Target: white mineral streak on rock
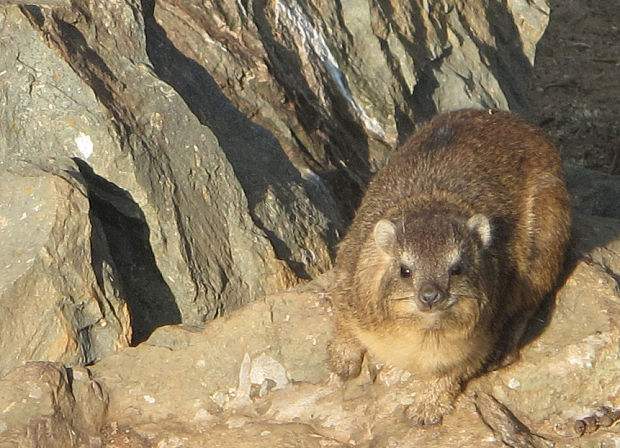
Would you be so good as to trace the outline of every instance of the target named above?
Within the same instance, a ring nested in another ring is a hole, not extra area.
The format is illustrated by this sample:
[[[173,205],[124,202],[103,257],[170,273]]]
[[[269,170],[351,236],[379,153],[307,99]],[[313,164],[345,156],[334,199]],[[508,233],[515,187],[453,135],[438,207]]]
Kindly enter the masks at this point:
[[[215,420],[215,417],[211,414],[205,409],[199,409],[196,413],[193,419],[194,422],[204,422],[212,420]]]
[[[508,387],[513,390],[519,388],[521,385],[520,381],[515,378],[511,378],[508,383]]]
[[[609,334],[593,334],[584,339],[583,342],[576,346],[570,347],[568,361],[570,364],[588,368],[592,368],[592,360],[596,359],[596,354],[599,348],[606,346],[612,342]]]
[[[35,386],[30,392],[28,395],[29,398],[35,399],[37,400],[42,398],[43,394],[43,392],[41,388],[37,386]]]
[[[273,390],[283,389],[289,382],[289,380],[285,369],[278,361],[263,353],[252,362],[251,369],[249,374],[250,382],[254,384],[261,384],[268,379],[273,380],[276,384],[273,388]]]
[[[338,90],[350,105],[367,130],[384,139],[386,134],[378,121],[368,116],[366,113],[357,103],[351,92],[344,82],[344,76],[325,39],[320,32],[316,29],[300,7],[296,2],[286,2],[277,0],[275,6],[279,18],[287,21],[281,21],[282,25],[292,32],[297,32],[306,47],[306,51],[316,55],[319,60],[323,63],[329,75],[335,84]]]
[[[215,393],[210,396],[211,400],[216,404],[221,407],[223,407],[228,403],[230,399],[229,395],[226,394],[220,391],[216,391]]]
[[[227,427],[230,429],[240,428],[242,427],[248,422],[249,418],[241,415],[232,415],[226,422]]]
[[[230,407],[235,408],[241,407],[251,403],[250,395],[251,385],[250,375],[251,363],[251,359],[249,354],[246,352],[240,366],[238,387],[229,394],[234,396],[231,401],[228,403]]]
[[[174,436],[170,437],[167,437],[164,439],[158,442],[157,447],[158,448],[179,448],[183,446],[184,446],[184,440],[181,438]]]
[[[251,384],[250,378],[249,373],[250,375],[251,360],[249,354],[245,353],[244,357],[241,364],[239,374],[239,381],[237,391],[238,395],[249,395]]]
[[[92,155],[93,151],[93,144],[90,136],[80,132],[78,136],[74,139],[78,150],[83,157],[87,160]]]

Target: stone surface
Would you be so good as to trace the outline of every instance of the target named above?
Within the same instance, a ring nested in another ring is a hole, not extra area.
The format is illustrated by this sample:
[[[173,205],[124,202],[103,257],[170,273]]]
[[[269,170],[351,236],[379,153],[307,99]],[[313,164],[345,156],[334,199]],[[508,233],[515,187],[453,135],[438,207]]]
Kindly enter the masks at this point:
[[[442,426],[417,428],[403,418],[403,408],[424,383],[390,367],[365,366],[361,376],[345,384],[328,373],[326,346],[330,333],[329,273],[298,289],[268,295],[328,270],[335,245],[371,174],[419,122],[439,111],[465,106],[510,108],[528,114],[526,86],[536,44],[547,22],[548,9],[543,1],[358,2],[113,0],[108,2],[51,0],[31,5],[17,0],[0,5],[0,135],[0,376],[0,443],[0,447],[247,447],[298,446],[584,447],[617,446],[619,411],[620,224],[617,211],[618,179],[568,168],[568,179],[576,210],[573,250],[555,302],[540,312],[518,363],[472,380]]]
[[[438,111],[465,106],[512,108],[527,112],[526,85],[536,43],[548,21],[545,3],[513,1],[504,4],[451,1],[440,5],[427,2],[315,2],[138,1],[8,1],[0,10],[0,59],[0,172],[20,176],[19,165],[25,162],[57,172],[68,157],[77,165],[88,203],[88,222],[101,234],[119,297],[111,307],[125,303],[131,319],[131,343],[145,341],[156,327],[171,324],[199,325],[270,293],[316,277],[330,268],[334,249],[371,173],[418,123]],[[81,358],[85,363],[100,357],[85,339],[71,350],[89,353]],[[19,187],[4,191],[13,204],[29,200]],[[55,349],[47,358],[73,362],[59,355],[67,350]],[[29,293],[15,289],[11,301]],[[38,229],[22,229],[25,234],[39,235]],[[4,295],[3,307],[14,307]],[[80,323],[70,330],[80,334]]]
[[[424,387],[424,382],[407,373],[385,366],[379,368],[366,364],[359,378],[344,383],[328,372],[326,344],[332,331],[331,308],[327,289],[331,283],[330,274],[294,291],[273,295],[210,323],[202,330],[178,326],[159,327],[146,342],[137,347],[126,348],[88,368],[103,392],[106,413],[95,412],[88,427],[78,420],[62,420],[67,426],[106,447],[175,446],[201,447],[214,446],[328,446],[405,447],[426,446],[461,447],[613,447],[620,438],[618,421],[620,402],[620,355],[617,342],[620,337],[620,221],[616,219],[578,215],[566,275],[552,306],[543,309],[531,324],[529,340],[516,363],[471,380],[458,401],[455,412],[447,416],[441,425],[428,428],[413,427],[404,417],[403,407],[409,403],[411,394]],[[0,442],[19,436],[22,427],[0,417]],[[15,378],[21,375],[18,367],[0,383],[0,398],[13,390]],[[29,421],[37,421],[44,412],[34,407]]]
[[[213,321],[200,333],[176,327],[161,327],[141,346],[125,350],[92,366],[93,376],[104,386],[110,397],[108,417],[111,446],[125,446],[118,441],[123,435],[163,444],[173,434],[189,446],[299,446],[305,442],[312,446],[345,446],[368,443],[373,440],[381,446],[389,446],[390,440],[401,438],[412,445],[437,438],[438,434],[418,430],[402,419],[399,410],[407,401],[407,385],[387,386],[397,382],[402,373],[387,370],[380,373],[375,385],[368,374],[346,385],[331,376],[327,367],[326,343],[331,332],[331,308],[327,297],[314,282],[304,291],[282,293],[252,304],[229,316]],[[475,408],[471,399],[466,399],[462,414],[454,416],[454,422],[474,421],[462,435],[472,443],[490,437],[491,431],[475,417]],[[450,428],[438,428],[440,437],[448,437]],[[180,341],[171,351],[171,341]],[[329,279],[320,279],[328,285]]]
[[[20,160],[40,161],[53,156],[75,158],[86,181],[94,215],[101,219],[126,290],[135,325],[134,342],[145,339],[155,327],[163,324],[184,322],[196,325],[272,291],[289,285],[294,277],[287,266],[276,259],[266,234],[255,226],[247,210],[247,200],[213,133],[199,122],[176,92],[152,73],[146,52],[144,29],[139,7],[129,2],[111,2],[100,8],[98,2],[84,2],[68,7],[10,7],[2,9],[2,32],[15,38],[2,41],[3,69],[1,165],[8,168]]]
[[[566,166],[566,174],[567,186],[572,194],[572,199],[574,208],[585,214],[605,217],[620,218],[620,182],[618,176],[609,175],[577,166]]]
[[[559,292],[539,337],[535,338],[522,352],[520,361],[506,368],[492,373],[476,385],[492,395],[516,415],[535,433],[543,435],[550,439],[574,436],[574,422],[595,415],[601,416],[605,407],[620,408],[620,392],[618,388],[620,355],[617,345],[620,335],[620,221],[608,218],[576,216],[570,272]],[[567,446],[613,446],[614,441],[620,440],[620,435],[616,426],[610,433],[600,435],[596,442],[584,436],[582,444],[567,441]]]
[[[413,427],[402,418],[402,406],[407,403],[408,394],[425,385],[387,366],[377,373],[373,368],[345,385],[326,371],[326,342],[331,331],[329,298],[321,292],[329,282],[329,276],[303,290],[268,297],[265,301],[252,304],[229,317],[212,322],[203,332],[190,332],[173,326],[157,330],[145,345],[110,356],[93,367],[94,375],[110,393],[109,419],[118,428],[129,428],[138,436],[160,442],[173,435],[186,438],[187,446],[207,446],[211,443],[227,446],[267,446],[271,443],[297,447],[293,441],[305,441],[310,446],[457,446],[461,447],[498,446],[571,447],[612,446],[620,437],[616,426],[601,427],[578,438],[574,427],[591,416],[601,422],[606,409],[619,408],[620,355],[617,345],[620,334],[620,288],[618,282],[620,267],[620,220],[579,215],[576,219],[574,243],[567,277],[558,293],[553,309],[542,310],[530,331],[532,340],[523,348],[521,359],[509,367],[486,374],[470,382],[453,413],[440,426],[428,429]],[[184,341],[172,351],[168,348],[173,340]],[[157,420],[166,421],[167,429],[152,424]],[[147,375],[148,366],[157,363],[160,367]]]
[[[384,162],[389,150],[410,133],[414,126],[437,112],[468,106],[508,108],[528,113],[527,85],[535,47],[548,21],[548,7],[544,1],[509,1],[505,6],[495,2],[469,1],[428,2],[391,0],[383,2],[263,1],[236,2],[184,0],[180,1],[157,0],[152,2],[154,20],[146,34],[159,43],[150,46],[155,69],[182,94],[197,115],[211,127],[214,120],[213,106],[206,98],[216,84],[236,107],[272,133],[297,169],[311,177],[316,173],[334,187],[336,197],[344,201],[345,214],[352,209],[370,174]],[[254,157],[248,152],[232,148],[227,152],[236,170]],[[179,52],[193,62],[184,61]]]
[[[107,396],[98,383],[92,379],[88,370],[82,367],[68,369],[58,363],[44,362],[31,362],[17,368],[0,380],[0,446],[4,448],[69,448],[102,446],[102,438],[99,433],[105,420],[105,415],[107,408]]]
[[[92,211],[86,192],[85,183],[74,163],[69,160],[64,163],[56,160],[50,165],[54,171],[48,171],[31,165],[12,172],[3,172],[0,176],[0,239],[3,243],[0,256],[0,375],[4,373],[26,360],[57,360],[70,366],[91,363],[129,344],[131,333],[130,317],[123,290],[101,223],[90,216]]]
[[[5,126],[2,163],[58,155],[79,157],[86,178],[97,189],[105,179],[108,194],[97,194],[99,214],[111,216],[104,224],[110,234],[128,234],[135,219],[144,231],[137,231],[133,243],[118,245],[117,264],[122,264],[127,290],[142,309],[144,323],[136,332],[139,341],[161,323],[183,322],[197,324],[292,282],[292,271],[300,278],[312,278],[329,267],[331,250],[344,225],[340,212],[350,213],[370,172],[416,123],[436,111],[466,105],[522,108],[519,82],[496,75],[480,60],[492,56],[499,65],[509,62],[527,72],[527,60],[545,22],[545,10],[514,3],[509,10],[489,10],[488,15],[521,24],[505,31],[524,42],[522,60],[496,43],[500,32],[476,13],[482,5],[433,7],[395,4],[357,6],[344,2],[338,10],[324,4],[209,2],[203,6],[190,2],[144,2],[144,7],[121,1],[99,6],[94,2],[82,1],[68,8],[59,3],[3,8],[3,32],[17,37],[3,42]],[[349,179],[354,187],[341,189],[329,179]],[[144,294],[166,312],[159,320]],[[480,73],[473,74],[466,66],[478,66]],[[286,265],[275,262],[272,250]],[[244,271],[243,279],[229,272]]]

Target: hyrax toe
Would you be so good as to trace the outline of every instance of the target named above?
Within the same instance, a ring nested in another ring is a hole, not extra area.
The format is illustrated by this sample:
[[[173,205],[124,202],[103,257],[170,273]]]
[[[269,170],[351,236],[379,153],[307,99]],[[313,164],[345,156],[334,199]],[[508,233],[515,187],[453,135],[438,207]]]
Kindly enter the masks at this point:
[[[363,358],[363,350],[355,344],[347,344],[346,342],[332,341],[328,346],[328,350],[330,361],[331,369],[342,378],[345,379],[353,378],[360,375]]]
[[[439,377],[427,383],[424,389],[416,393],[413,403],[408,406],[405,411],[406,417],[413,423],[419,425],[435,425],[441,423],[444,415],[451,413],[454,409],[454,402],[456,397],[460,391],[460,383],[457,378],[445,377]]]
[[[434,403],[415,403],[408,406],[405,411],[405,414],[408,420],[415,425],[426,426],[430,426],[439,424],[443,421],[443,416],[450,413],[454,410],[454,406],[450,403]]]

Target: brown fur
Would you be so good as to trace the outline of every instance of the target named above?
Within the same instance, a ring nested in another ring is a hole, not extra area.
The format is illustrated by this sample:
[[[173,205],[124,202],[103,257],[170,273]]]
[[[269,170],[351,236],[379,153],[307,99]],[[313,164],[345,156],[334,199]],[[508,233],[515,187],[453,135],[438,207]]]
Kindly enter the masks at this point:
[[[558,152],[539,131],[510,113],[498,111],[463,110],[437,116],[410,138],[371,182],[355,218],[339,249],[336,264],[337,281],[333,293],[337,330],[329,348],[332,368],[344,378],[359,374],[363,354],[367,352],[379,362],[397,366],[429,379],[429,387],[406,411],[411,418],[422,423],[436,423],[448,412],[463,383],[488,365],[497,354],[515,350],[527,322],[546,294],[552,290],[560,272],[570,231],[570,206]],[[429,311],[424,300],[431,300],[433,309]]]

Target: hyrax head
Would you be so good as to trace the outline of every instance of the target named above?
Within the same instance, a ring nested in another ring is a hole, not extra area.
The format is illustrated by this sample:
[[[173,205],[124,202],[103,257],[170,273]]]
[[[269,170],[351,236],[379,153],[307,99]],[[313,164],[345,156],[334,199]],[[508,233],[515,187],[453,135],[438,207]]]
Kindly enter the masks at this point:
[[[452,325],[460,326],[474,324],[479,317],[481,309],[488,300],[488,283],[486,277],[492,275],[487,254],[492,238],[489,220],[484,215],[478,214],[468,217],[449,210],[427,210],[392,220],[382,219],[376,223],[373,233],[375,248],[386,260],[379,293],[382,308],[387,319],[411,319],[430,329],[436,329]]]

